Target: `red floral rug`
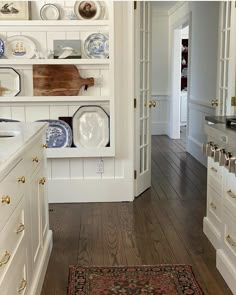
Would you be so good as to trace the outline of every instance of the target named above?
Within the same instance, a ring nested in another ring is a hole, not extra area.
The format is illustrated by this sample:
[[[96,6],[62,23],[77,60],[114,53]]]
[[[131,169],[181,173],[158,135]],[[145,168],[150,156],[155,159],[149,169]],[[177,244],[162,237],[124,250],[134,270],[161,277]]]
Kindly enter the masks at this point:
[[[152,266],[140,266],[104,267],[74,266],[70,266],[68,291],[68,295],[113,295],[117,294],[122,295],[203,295],[203,294],[193,274],[191,266],[185,265],[154,265]]]

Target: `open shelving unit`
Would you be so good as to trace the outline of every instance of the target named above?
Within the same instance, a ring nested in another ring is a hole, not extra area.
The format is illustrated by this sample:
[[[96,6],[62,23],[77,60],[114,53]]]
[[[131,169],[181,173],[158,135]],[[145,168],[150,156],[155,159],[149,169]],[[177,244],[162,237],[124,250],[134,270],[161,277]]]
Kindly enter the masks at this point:
[[[89,59],[82,53],[82,59],[70,59],[36,58],[28,59],[16,58],[12,59],[0,58],[0,67],[10,67],[15,69],[21,75],[23,82],[22,84],[24,88],[22,92],[19,96],[11,97],[0,97],[0,106],[6,113],[11,115],[11,119],[16,119],[20,121],[35,121],[41,119],[58,119],[58,117],[67,116],[71,117],[81,105],[98,105],[104,107],[105,111],[109,113],[110,119],[110,143],[108,147],[86,148],[79,148],[75,147],[67,148],[51,148],[47,150],[47,154],[48,158],[69,158],[92,157],[115,157],[115,118],[114,75],[114,28],[113,5],[112,1],[104,1],[104,6],[107,11],[107,19],[91,20],[66,20],[48,21],[36,19],[32,20],[0,20],[0,38],[5,39],[14,35],[20,35],[28,37],[36,44],[39,51],[44,49],[49,50],[53,50],[53,40],[82,40],[81,45],[83,48],[83,41],[92,33],[106,33],[109,37],[109,59]],[[84,77],[92,77],[103,76],[102,85],[90,87],[88,93],[82,91],[76,96],[33,96],[32,90],[33,88],[33,65],[75,65],[80,71]],[[0,117],[4,116],[0,109]],[[36,9],[35,3],[32,9]],[[35,10],[32,15],[36,15]],[[67,1],[71,4],[72,1]]]

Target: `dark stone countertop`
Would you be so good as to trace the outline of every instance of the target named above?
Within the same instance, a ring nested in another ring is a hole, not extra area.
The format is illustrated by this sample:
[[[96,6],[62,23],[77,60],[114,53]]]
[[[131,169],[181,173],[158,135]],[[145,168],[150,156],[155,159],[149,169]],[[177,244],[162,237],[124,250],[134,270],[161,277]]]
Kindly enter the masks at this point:
[[[227,119],[230,119],[235,118],[236,120],[236,116],[206,116],[205,119],[206,121],[216,124],[225,124]]]

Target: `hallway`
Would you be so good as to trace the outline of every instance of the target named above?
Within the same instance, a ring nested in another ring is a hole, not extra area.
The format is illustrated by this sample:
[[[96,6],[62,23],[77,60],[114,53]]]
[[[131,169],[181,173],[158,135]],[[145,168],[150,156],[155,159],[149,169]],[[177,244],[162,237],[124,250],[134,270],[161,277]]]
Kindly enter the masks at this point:
[[[191,264],[195,275],[205,295],[232,295],[215,266],[215,251],[202,231],[202,223],[206,208],[206,169],[186,152],[184,139],[178,140],[171,140],[166,136],[153,136],[152,143],[152,187],[139,197],[132,203],[56,204],[50,204],[50,226],[53,230],[54,238],[54,246],[50,260],[43,288],[42,295],[65,295],[67,286],[68,266],[72,264],[103,265],[136,265],[140,264],[181,263]]]

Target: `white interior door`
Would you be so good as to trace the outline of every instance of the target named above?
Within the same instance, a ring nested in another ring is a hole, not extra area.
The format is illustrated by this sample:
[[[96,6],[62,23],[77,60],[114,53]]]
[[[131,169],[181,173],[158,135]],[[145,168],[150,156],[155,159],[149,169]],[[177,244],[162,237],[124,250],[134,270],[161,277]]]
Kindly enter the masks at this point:
[[[236,12],[235,1],[221,1],[220,6],[219,35],[219,53],[218,74],[217,97],[219,104],[218,108],[216,108],[216,113],[219,115],[230,115],[234,113],[234,109],[231,105],[231,98],[235,96],[236,84],[235,80],[236,64]]]
[[[140,195],[144,191],[151,186],[151,128],[151,116],[150,107],[155,105],[150,100],[150,83],[151,79],[150,72],[150,59],[151,53],[150,49],[151,41],[151,25],[150,2],[142,1],[137,1],[137,5],[135,15],[135,29],[136,27],[135,42],[136,46],[135,51],[135,69],[136,77],[135,81],[136,97],[136,155],[136,196]]]

